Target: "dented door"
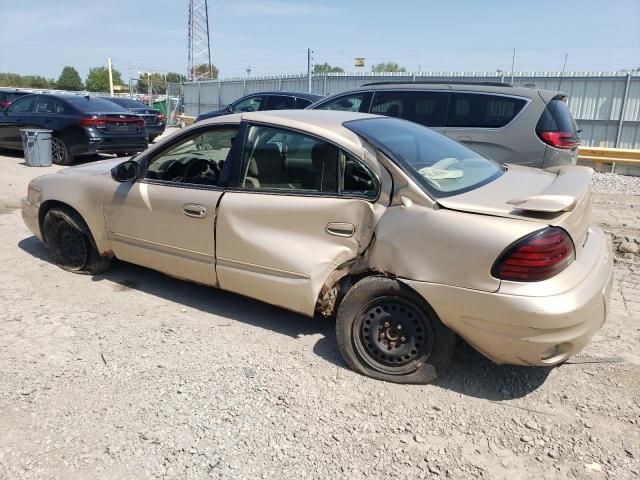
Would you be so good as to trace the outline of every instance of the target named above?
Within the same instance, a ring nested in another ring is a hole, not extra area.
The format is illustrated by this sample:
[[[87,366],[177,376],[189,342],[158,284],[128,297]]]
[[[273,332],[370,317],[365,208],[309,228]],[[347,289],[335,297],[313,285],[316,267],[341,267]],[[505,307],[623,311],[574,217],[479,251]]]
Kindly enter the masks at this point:
[[[216,228],[216,269],[220,285],[223,289],[232,291],[305,314],[312,315],[321,288],[331,273],[343,263],[355,258],[365,250],[371,241],[375,220],[375,205],[365,200],[349,198],[332,198],[296,196],[247,192],[228,192],[223,197],[220,204]]]

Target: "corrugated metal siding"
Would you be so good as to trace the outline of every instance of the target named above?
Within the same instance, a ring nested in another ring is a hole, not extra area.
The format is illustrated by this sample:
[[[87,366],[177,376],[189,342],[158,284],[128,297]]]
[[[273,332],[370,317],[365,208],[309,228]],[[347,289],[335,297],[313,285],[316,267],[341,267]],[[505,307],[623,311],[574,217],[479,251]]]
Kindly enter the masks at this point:
[[[513,85],[534,84],[537,89],[559,90],[569,95],[569,108],[582,130],[583,144],[590,146],[615,146],[621,109],[627,77],[625,72],[568,72],[561,78],[560,72],[520,72],[514,74]],[[289,75],[244,79],[244,78],[188,83],[184,85],[184,98],[185,114],[193,116],[223,107],[247,94],[265,91],[277,91],[281,90],[307,92],[307,75]],[[495,72],[432,72],[371,74],[366,72],[321,75],[312,78],[312,92],[327,95],[356,88],[365,83],[385,80],[403,82],[409,82],[418,80],[441,81],[510,81],[510,75],[497,76]],[[625,109],[619,147],[640,149],[640,73],[634,73],[631,79]]]

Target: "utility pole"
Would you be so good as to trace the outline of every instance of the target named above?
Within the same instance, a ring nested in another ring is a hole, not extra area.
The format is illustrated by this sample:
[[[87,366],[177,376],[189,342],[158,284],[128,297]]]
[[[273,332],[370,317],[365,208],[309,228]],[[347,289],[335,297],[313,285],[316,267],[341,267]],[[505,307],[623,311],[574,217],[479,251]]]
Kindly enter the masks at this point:
[[[108,72],[109,82],[110,92],[110,96],[114,96],[113,78],[112,71],[112,63],[111,58],[108,58]]]
[[[152,86],[150,78],[150,72],[147,72],[148,93],[149,97],[149,107],[152,107]]]
[[[514,47],[513,52],[512,60],[511,73],[511,83],[513,86],[514,78],[514,71],[516,54],[516,50]]]
[[[313,53],[312,49],[308,48],[308,66],[307,70],[308,84],[308,93],[312,93],[312,70],[311,66],[312,62],[312,53]]]

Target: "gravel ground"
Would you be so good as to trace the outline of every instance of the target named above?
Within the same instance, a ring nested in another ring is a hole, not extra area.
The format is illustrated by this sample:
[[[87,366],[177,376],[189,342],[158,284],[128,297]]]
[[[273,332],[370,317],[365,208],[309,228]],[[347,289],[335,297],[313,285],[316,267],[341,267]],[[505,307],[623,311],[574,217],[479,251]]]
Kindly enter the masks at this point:
[[[96,277],[69,274],[51,264],[45,248],[23,225],[17,206],[30,178],[59,168],[27,169],[18,156],[7,154],[0,161],[0,313],[0,479],[162,479],[349,478],[628,479],[640,476],[640,255],[617,252],[610,319],[581,354],[556,369],[497,366],[462,344],[448,373],[431,386],[403,386],[373,381],[349,371],[339,356],[331,323],[310,319],[224,292],[182,282],[130,264],[116,263],[110,272]],[[640,238],[640,197],[622,192],[638,193],[636,180],[597,174],[595,192],[614,191],[616,196],[596,192],[594,217],[615,238]]]
[[[629,195],[640,195],[640,176],[631,176],[606,173],[601,173],[595,172],[593,178],[593,191],[597,193],[611,193]]]

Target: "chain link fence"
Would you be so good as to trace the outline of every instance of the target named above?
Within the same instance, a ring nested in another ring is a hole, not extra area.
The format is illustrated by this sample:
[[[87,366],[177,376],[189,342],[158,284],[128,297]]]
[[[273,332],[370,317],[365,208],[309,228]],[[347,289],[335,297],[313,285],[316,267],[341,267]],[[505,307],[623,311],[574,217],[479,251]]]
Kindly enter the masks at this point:
[[[182,114],[183,96],[183,87],[180,83],[160,81],[152,79],[147,80],[143,77],[139,78],[131,78],[129,81],[129,92],[128,96],[162,112],[165,116],[168,127],[178,125],[177,115]]]

